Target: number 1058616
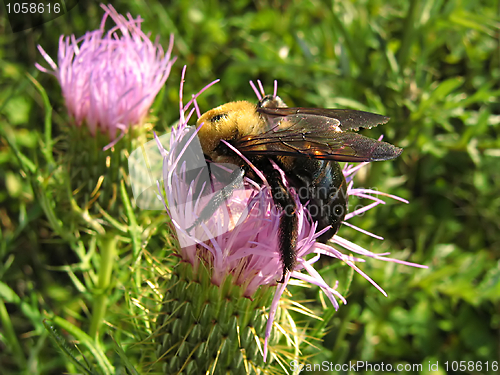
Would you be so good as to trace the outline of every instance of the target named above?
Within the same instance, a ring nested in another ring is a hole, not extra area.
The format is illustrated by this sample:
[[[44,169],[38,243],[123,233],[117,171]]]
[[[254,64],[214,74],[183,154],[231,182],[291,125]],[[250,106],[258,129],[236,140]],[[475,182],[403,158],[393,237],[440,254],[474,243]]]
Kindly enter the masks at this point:
[[[9,14],[35,14],[52,13],[56,13],[56,14],[61,12],[61,7],[60,3],[52,3],[54,4],[49,3],[43,4],[45,3],[23,3],[14,2],[6,4],[7,10]]]

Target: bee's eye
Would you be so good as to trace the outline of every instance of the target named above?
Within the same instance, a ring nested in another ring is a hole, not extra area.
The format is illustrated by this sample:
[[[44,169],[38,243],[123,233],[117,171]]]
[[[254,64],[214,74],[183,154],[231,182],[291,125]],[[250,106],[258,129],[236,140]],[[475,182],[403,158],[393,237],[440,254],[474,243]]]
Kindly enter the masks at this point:
[[[227,113],[221,113],[223,114],[218,114],[213,116],[213,117],[210,118],[210,122],[214,123],[220,121],[222,119],[227,117]]]
[[[269,107],[269,103],[272,102],[273,98],[271,95],[265,95],[264,98],[259,101],[258,106],[260,108],[265,107]]]

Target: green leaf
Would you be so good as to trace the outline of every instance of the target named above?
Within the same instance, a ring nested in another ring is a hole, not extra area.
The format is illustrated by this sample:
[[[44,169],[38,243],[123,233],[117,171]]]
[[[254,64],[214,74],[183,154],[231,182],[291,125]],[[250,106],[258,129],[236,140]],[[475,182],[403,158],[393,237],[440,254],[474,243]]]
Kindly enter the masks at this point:
[[[50,336],[59,348],[76,366],[79,370],[87,374],[92,375],[96,375],[100,374],[88,366],[88,364],[83,364],[76,358],[76,354],[73,351],[70,344],[62,337],[53,325],[49,324],[49,320],[44,320],[43,323]]]
[[[8,303],[15,303],[17,304],[21,302],[21,300],[19,296],[6,284],[1,281],[0,282],[0,296]]]
[[[139,374],[131,362],[126,354],[123,350],[121,346],[115,339],[112,335],[110,335],[113,341],[115,350],[118,354],[125,365],[128,371],[131,375],[139,375]]]

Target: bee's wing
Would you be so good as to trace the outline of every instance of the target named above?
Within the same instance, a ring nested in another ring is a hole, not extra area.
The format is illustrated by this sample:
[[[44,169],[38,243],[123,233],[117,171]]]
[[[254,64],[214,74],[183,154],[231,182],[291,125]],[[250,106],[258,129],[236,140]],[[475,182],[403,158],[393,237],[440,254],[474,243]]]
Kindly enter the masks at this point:
[[[387,117],[366,112],[349,110],[296,108],[258,108],[257,111],[262,114],[271,129],[261,134],[244,137],[234,145],[244,154],[259,154],[291,156],[300,156],[331,160],[354,162],[389,160],[401,155],[402,149],[385,142],[378,141],[353,132],[343,132],[347,130],[356,130],[360,127],[372,127],[388,121]]]
[[[343,131],[353,130],[357,131],[360,128],[371,128],[380,124],[384,124],[388,122],[390,118],[382,115],[362,111],[345,109],[304,108],[300,107],[293,108],[289,107],[281,108],[272,108],[262,107],[257,109],[270,123],[284,117],[288,119],[299,118],[306,118],[312,122],[315,122],[315,117],[322,117],[336,121],[339,128]]]

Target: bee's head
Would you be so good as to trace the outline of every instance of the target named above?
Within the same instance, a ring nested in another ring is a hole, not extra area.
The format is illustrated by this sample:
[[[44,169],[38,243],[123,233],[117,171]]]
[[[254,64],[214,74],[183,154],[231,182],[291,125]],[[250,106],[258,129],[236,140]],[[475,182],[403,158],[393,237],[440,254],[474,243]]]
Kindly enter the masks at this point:
[[[286,108],[287,106],[283,100],[278,96],[266,95],[264,98],[260,100],[258,104],[258,108]]]
[[[243,136],[254,134],[260,128],[261,120],[254,104],[246,101],[238,101],[234,102],[230,102],[210,110],[202,115],[197,122],[197,127],[203,124],[200,129],[198,135],[204,153],[214,161],[216,161],[221,152],[224,148],[220,140],[225,140],[229,142],[233,141]]]

